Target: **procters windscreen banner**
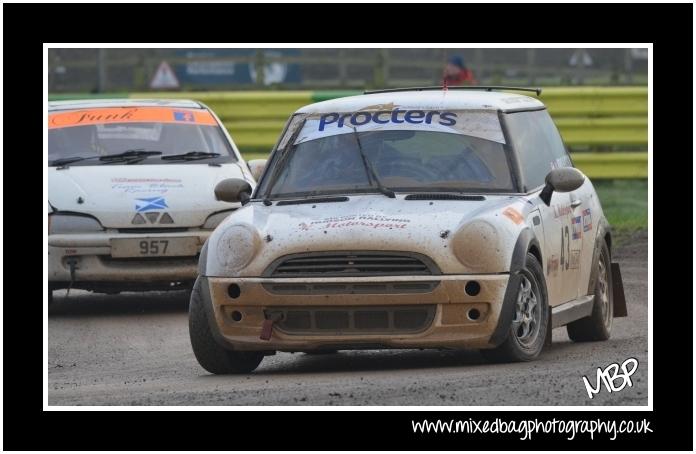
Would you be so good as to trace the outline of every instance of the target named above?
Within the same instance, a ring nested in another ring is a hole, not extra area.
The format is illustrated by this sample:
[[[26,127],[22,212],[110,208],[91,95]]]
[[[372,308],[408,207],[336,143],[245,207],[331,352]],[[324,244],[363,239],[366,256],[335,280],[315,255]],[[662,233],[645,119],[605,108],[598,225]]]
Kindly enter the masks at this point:
[[[295,143],[297,144],[327,136],[352,133],[356,130],[360,132],[383,130],[407,130],[440,132],[462,134],[501,143],[505,142],[498,116],[495,111],[424,110],[393,108],[394,109],[373,111],[367,110],[348,113],[342,112],[332,112],[312,115],[307,118],[304,126]]]

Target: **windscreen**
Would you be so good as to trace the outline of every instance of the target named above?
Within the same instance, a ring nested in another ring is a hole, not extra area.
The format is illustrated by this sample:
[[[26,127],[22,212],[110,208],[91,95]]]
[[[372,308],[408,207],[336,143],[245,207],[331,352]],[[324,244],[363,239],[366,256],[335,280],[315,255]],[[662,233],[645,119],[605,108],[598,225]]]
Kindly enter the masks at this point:
[[[513,192],[513,183],[502,133],[496,113],[405,111],[397,113],[384,111],[364,115],[348,114],[328,114],[315,118],[307,118],[292,145],[281,151],[284,155],[274,161],[274,168],[269,170],[270,179],[263,191],[268,197],[361,192],[375,192],[375,183],[370,176],[373,170],[382,185],[396,191]]]
[[[219,156],[210,156],[204,163],[212,161],[228,162],[236,160],[226,137],[210,112],[200,109],[140,108],[105,108],[49,113],[48,150],[49,165],[56,161],[73,158],[90,158],[70,163],[70,165],[101,165],[106,163],[97,158],[132,151],[156,151],[162,153],[134,162],[136,164],[152,164],[194,162],[194,160],[162,159],[194,152],[201,154],[219,154]]]

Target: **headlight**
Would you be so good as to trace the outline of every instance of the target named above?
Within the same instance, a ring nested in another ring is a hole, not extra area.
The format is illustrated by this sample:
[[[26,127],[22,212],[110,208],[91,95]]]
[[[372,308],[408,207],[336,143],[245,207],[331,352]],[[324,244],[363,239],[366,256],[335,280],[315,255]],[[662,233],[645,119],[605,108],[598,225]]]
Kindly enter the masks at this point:
[[[505,268],[502,248],[498,232],[492,224],[483,220],[475,220],[464,225],[452,238],[452,248],[455,255],[459,261],[473,272],[502,272]]]
[[[78,233],[85,233],[100,232],[104,230],[98,220],[90,216],[86,215],[50,214],[49,217],[49,234]]]
[[[256,229],[249,225],[245,224],[234,224],[224,228],[218,238],[215,251],[219,264],[232,273],[240,270],[246,266],[252,259],[260,247],[261,241]]]
[[[209,216],[203,226],[203,229],[210,229],[210,230],[214,229],[235,210],[228,210],[222,212],[216,213]]]

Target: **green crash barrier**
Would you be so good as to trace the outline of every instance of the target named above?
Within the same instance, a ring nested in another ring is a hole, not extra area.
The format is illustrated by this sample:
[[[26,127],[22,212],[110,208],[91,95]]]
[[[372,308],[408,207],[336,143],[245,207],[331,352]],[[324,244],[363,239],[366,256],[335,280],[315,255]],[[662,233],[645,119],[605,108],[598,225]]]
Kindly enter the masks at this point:
[[[546,105],[554,118],[565,116],[579,117],[583,116],[594,117],[619,116],[628,116],[647,117],[648,107],[648,92],[647,87],[550,87],[544,89],[539,97]]]
[[[592,118],[553,118],[567,145],[571,147],[588,146],[600,146],[604,147],[623,146],[635,146],[636,149],[647,148],[648,136],[648,121],[647,114],[643,117],[614,117]]]
[[[648,87],[546,87],[538,98],[546,104],[566,143],[571,150],[640,150],[636,153],[601,152],[573,153],[573,158],[580,169],[593,178],[643,178],[647,176],[648,106]],[[50,100],[118,97],[141,98],[181,98],[198,100],[209,106],[220,118],[245,156],[256,157],[265,157],[275,144],[289,116],[300,107],[309,104],[362,93],[358,91],[327,90],[323,91],[272,91],[154,92],[123,94],[66,94],[49,96]]]
[[[571,154],[574,165],[589,177],[593,179],[625,179],[648,178],[648,152],[619,152],[583,153],[579,152]]]

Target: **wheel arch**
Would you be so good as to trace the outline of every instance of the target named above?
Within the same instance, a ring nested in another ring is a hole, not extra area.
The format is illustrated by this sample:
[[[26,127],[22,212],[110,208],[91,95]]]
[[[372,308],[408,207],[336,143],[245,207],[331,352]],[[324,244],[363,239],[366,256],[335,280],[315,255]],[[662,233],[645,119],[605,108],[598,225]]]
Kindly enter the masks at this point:
[[[513,250],[510,266],[510,276],[503,300],[502,306],[497,325],[489,340],[489,344],[496,346],[500,345],[506,338],[511,323],[514,315],[514,309],[516,293],[520,280],[519,271],[525,266],[527,254],[530,253],[536,257],[543,270],[543,258],[539,241],[531,228],[526,227],[520,231]]]
[[[612,235],[610,227],[608,230],[607,228],[604,235],[604,239],[606,243],[609,250],[611,256],[612,250]]]
[[[612,254],[612,246],[611,227],[607,221],[603,216],[598,223],[597,229],[597,233],[595,236],[591,266],[591,271],[589,276],[586,295],[589,295],[593,293],[597,277],[597,269],[599,257],[600,256],[602,243],[606,242],[609,252],[610,258]]]
[[[207,238],[204,243],[202,247],[199,255],[198,268],[198,276],[206,276],[207,268],[208,250],[209,238]]]

